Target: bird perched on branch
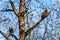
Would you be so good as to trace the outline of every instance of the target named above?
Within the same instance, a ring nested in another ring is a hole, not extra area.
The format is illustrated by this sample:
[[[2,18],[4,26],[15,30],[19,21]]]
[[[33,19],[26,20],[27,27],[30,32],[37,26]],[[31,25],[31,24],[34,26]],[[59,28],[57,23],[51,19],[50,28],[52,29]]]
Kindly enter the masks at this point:
[[[14,34],[13,28],[11,27],[9,27],[9,36],[13,36]]]
[[[41,19],[43,19],[47,17],[50,13],[51,11],[49,13],[47,9],[45,9],[41,15]]]

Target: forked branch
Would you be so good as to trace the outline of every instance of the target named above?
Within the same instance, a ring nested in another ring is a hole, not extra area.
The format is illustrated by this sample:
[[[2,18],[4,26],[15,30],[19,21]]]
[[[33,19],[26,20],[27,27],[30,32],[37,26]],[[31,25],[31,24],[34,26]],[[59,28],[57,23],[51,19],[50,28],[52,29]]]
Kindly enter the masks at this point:
[[[25,36],[29,35],[34,28],[36,28],[36,26],[40,24],[42,20],[39,20],[37,23],[30,28],[25,32]]]
[[[48,17],[48,16],[50,13],[52,11],[50,11],[47,13],[48,12],[43,11],[44,15],[45,13],[49,14],[45,16],[42,20],[42,17],[41,20],[40,20],[34,25],[25,32],[25,36],[26,36],[31,33],[32,30],[38,26],[36,25],[39,25],[42,21],[44,19],[47,17]]]

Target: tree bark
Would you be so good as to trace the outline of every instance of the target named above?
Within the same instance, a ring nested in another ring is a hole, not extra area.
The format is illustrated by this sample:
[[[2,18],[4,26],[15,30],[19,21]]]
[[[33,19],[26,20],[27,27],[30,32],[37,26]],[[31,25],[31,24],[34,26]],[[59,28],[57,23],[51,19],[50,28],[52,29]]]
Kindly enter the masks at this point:
[[[20,17],[19,20],[20,18],[19,23],[19,31],[20,29],[19,34],[19,40],[24,40],[25,38],[25,34],[24,29],[25,31],[24,24],[24,17]]]
[[[25,40],[25,32],[24,29],[25,31],[24,25],[25,27],[24,19],[25,9],[24,11],[25,1],[24,0],[20,0],[19,12],[18,14],[21,14],[18,16],[19,20],[19,40]]]
[[[25,7],[25,0],[20,0],[19,8],[19,12],[17,12],[15,7],[12,1],[10,0],[10,2],[12,9],[18,18],[19,24],[19,40],[25,40],[25,37],[30,34],[33,29],[40,23],[41,23],[41,22],[43,19],[40,20],[34,25],[29,29],[28,28],[27,32],[23,31],[25,30],[24,26],[25,26],[24,20],[25,10],[26,12]],[[47,14],[47,16],[48,16],[48,15]],[[45,18],[44,17],[44,19],[45,19]]]

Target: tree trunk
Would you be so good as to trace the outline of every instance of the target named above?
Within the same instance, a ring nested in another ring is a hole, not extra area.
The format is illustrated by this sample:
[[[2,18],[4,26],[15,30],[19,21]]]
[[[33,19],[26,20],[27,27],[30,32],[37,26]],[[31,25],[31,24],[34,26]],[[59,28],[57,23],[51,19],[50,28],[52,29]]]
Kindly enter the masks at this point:
[[[18,14],[20,14],[19,17],[19,40],[25,40],[25,32],[24,29],[25,31],[24,25],[25,27],[24,19],[25,9],[24,11],[25,7],[24,9],[25,3],[25,1],[24,0],[20,0],[19,12]]]
[[[19,40],[25,40],[25,36],[24,27],[24,17],[20,17],[19,20],[20,18],[19,23],[19,30],[20,28],[19,36]]]

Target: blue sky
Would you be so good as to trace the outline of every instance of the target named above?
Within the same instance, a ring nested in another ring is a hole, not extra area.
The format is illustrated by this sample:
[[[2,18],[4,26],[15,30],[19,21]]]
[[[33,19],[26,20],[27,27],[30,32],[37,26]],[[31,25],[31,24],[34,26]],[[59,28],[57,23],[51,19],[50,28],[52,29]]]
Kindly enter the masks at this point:
[[[57,0],[51,0],[51,3],[50,0],[47,1],[47,0],[37,0],[37,2],[34,0],[31,1],[31,3],[29,4],[30,6],[28,6],[29,7],[29,11],[28,12],[31,10],[37,9],[29,14],[29,18],[30,20],[29,21],[30,22],[30,26],[31,26],[36,23],[39,19],[42,19],[39,16],[41,16],[42,11],[43,12],[44,9],[42,9],[42,8],[46,8],[48,6],[49,7],[48,10],[51,10],[51,9],[49,9],[49,8],[58,8],[58,5],[56,3]],[[0,13],[1,17],[0,17],[0,20],[5,19],[5,18],[9,18],[10,19],[10,22],[8,21],[8,23],[4,24],[4,22],[0,23],[0,27],[2,27],[1,29],[3,32],[5,27],[7,27],[10,25],[15,29],[16,27],[18,27],[18,19],[16,16],[13,12],[5,12],[3,13],[2,12]],[[8,3],[5,4],[5,1],[8,2],[8,0],[0,0],[0,10],[2,10],[2,9],[6,9],[7,6],[8,5],[8,7],[10,9],[11,7],[10,4]],[[41,29],[40,28],[38,30],[40,30],[39,33],[42,35],[44,34],[44,31],[45,31],[45,27],[44,27],[45,25],[44,24],[46,23],[47,18],[49,19],[48,17],[50,17],[49,15],[45,20],[43,20],[41,24],[39,24],[41,26]],[[56,16],[56,12],[54,11],[51,12],[51,17],[52,17],[53,21],[49,21],[49,24],[51,24],[51,22],[53,23],[54,22],[57,21],[57,19],[55,19],[57,16]],[[13,0],[14,3],[17,10],[18,12],[19,4],[18,3],[19,3],[19,1]],[[16,33],[18,30],[17,30],[18,28],[17,28],[15,33],[14,34],[16,34],[17,37],[18,33]],[[48,29],[50,29],[51,30],[51,27],[49,26]],[[6,32],[5,33],[8,31],[5,28]],[[60,4],[60,0],[58,0]],[[40,1],[41,3],[38,3]],[[54,6],[53,4],[55,4]],[[32,17],[32,19],[30,19]],[[3,40],[2,38],[1,40]],[[41,9],[40,6],[41,6]],[[33,16],[32,16],[33,13]],[[55,25],[55,24],[52,24]],[[6,4],[8,4],[6,5]],[[46,5],[47,4],[47,6]],[[43,7],[43,6],[45,6]],[[33,22],[35,22],[33,23]],[[8,24],[6,25],[6,24]],[[36,29],[35,30],[36,31]],[[14,1],[15,1],[15,2]],[[42,3],[43,3],[43,4]],[[26,19],[25,19],[26,20]],[[51,20],[51,19],[50,19]],[[3,25],[4,24],[4,25]],[[2,26],[3,26],[3,27]],[[3,28],[4,27],[4,28]]]

